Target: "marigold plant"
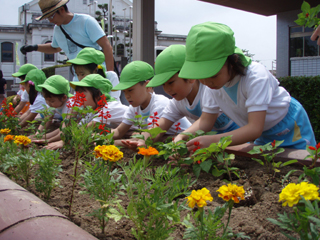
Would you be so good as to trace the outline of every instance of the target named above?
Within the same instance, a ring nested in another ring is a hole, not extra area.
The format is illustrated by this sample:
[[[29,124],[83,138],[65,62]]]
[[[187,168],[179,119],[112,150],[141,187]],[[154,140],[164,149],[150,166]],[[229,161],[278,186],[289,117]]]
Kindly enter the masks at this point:
[[[96,158],[101,158],[107,161],[108,160],[112,162],[115,162],[123,158],[123,152],[120,151],[116,146],[112,145],[107,145],[109,146],[103,145],[98,145],[94,150],[94,154]]]
[[[159,154],[158,150],[150,146],[147,148],[139,148],[139,150],[138,154],[140,154],[146,156],[150,156]]]
[[[189,200],[187,202],[190,208],[194,208],[195,204],[197,204],[197,206],[201,208],[207,205],[207,202],[205,201],[212,201],[213,199],[211,195],[209,190],[205,188],[200,189],[202,190],[196,190],[198,191],[193,190],[190,196],[189,196],[185,198]]]
[[[31,139],[27,137],[22,135],[17,135],[19,136],[15,136],[14,141],[14,143],[26,146],[31,143]]]
[[[6,134],[6,135],[10,133],[12,131],[8,128],[4,128],[6,129],[0,129],[0,133],[2,134]]]
[[[283,202],[282,205],[284,206],[288,205],[289,207],[293,207],[293,205],[296,205],[302,199],[301,196],[302,196],[307,200],[320,200],[319,194],[318,190],[320,189],[315,185],[307,182],[302,182],[298,184],[292,183],[288,184],[282,191],[279,196],[279,202]]]
[[[245,192],[243,188],[243,186],[238,186],[234,184],[230,184],[230,182],[228,185],[224,185],[220,187],[217,191],[219,194],[218,196],[222,198],[224,201],[228,201],[232,200],[236,203],[239,203],[240,199],[243,200],[244,200],[244,196]]]
[[[14,135],[8,135],[4,138],[4,142],[10,141],[14,140]]]

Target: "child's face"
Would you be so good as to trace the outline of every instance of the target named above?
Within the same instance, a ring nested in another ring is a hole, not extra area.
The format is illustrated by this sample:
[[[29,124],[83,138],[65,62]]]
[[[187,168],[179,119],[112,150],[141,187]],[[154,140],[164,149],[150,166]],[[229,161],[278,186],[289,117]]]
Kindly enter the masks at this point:
[[[199,80],[201,83],[207,86],[212,89],[219,89],[223,87],[227,82],[231,80],[231,77],[228,70],[227,64],[225,64],[217,74],[211,77]]]
[[[147,82],[146,82],[143,84],[138,83],[131,87],[125,90],[123,90],[126,99],[129,103],[131,105],[134,107],[142,106],[141,107],[142,109],[146,108],[148,106],[151,96],[149,92],[147,86],[146,88]]]
[[[177,73],[172,77],[167,81],[167,82],[163,84],[163,88],[166,93],[178,101],[180,101],[187,97],[191,91],[194,83],[197,80],[186,80],[186,81],[183,79],[178,77],[178,73]]]
[[[86,89],[83,91],[81,92],[85,95],[86,101],[84,103],[85,108],[87,106],[91,106],[93,110],[94,109],[98,108],[97,107],[97,104],[96,104],[92,95],[91,92]]]
[[[75,72],[80,82],[85,76],[86,76],[90,74],[92,74],[86,67],[79,65],[74,65]]]
[[[67,96],[66,95],[61,98],[57,97],[49,97],[45,98],[46,102],[49,106],[53,108],[57,108],[62,107],[62,106],[65,102],[67,100]]]

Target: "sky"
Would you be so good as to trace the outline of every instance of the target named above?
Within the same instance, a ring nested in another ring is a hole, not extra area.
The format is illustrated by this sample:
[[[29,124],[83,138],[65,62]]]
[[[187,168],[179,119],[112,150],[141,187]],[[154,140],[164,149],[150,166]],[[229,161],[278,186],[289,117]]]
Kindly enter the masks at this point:
[[[157,21],[159,30],[166,34],[176,34],[187,35],[191,27],[194,25],[208,21],[219,22],[228,25],[235,33],[236,44],[239,48],[249,50],[249,53],[254,54],[253,59],[258,60],[270,70],[272,67],[272,61],[276,59],[276,16],[272,16],[268,17],[243,11],[220,6],[196,0],[155,0],[155,20]],[[31,0],[0,0],[5,7],[0,8],[0,25],[18,25],[18,7]]]

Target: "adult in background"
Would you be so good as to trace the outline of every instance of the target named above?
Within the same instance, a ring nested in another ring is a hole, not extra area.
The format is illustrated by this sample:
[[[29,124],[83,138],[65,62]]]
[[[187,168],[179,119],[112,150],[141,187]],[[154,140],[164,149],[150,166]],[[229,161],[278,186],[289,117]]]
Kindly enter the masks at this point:
[[[0,103],[2,102],[5,97],[5,90],[7,87],[7,83],[5,79],[3,77],[3,73],[1,69],[0,72]]]
[[[20,50],[24,55],[28,52],[37,51],[49,54],[57,53],[63,50],[70,60],[75,58],[82,48],[76,45],[81,45],[85,47],[91,47],[99,50],[101,48],[105,56],[107,71],[113,71],[114,69],[113,50],[111,45],[104,32],[96,20],[92,17],[86,14],[71,13],[68,9],[67,4],[70,0],[39,0],[38,3],[43,15],[35,19],[37,20],[48,19],[50,22],[55,24],[52,43],[29,45],[22,46]]]

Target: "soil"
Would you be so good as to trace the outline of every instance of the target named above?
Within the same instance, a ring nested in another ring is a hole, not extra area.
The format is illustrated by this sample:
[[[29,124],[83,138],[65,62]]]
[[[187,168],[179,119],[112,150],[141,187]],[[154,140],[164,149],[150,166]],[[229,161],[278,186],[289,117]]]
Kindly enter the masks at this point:
[[[234,233],[242,232],[253,239],[261,239],[276,240],[287,239],[281,233],[279,228],[265,219],[268,218],[277,218],[277,213],[290,212],[290,207],[283,207],[278,201],[282,187],[281,180],[281,176],[283,176],[292,169],[300,169],[291,175],[288,181],[297,182],[299,176],[302,172],[302,167],[298,165],[285,166],[277,176],[278,181],[271,181],[263,166],[256,162],[248,158],[240,157],[236,157],[231,166],[238,167],[242,173],[241,179],[235,180],[235,183],[244,187],[248,195],[245,200],[236,205],[232,212],[231,218],[229,226],[232,228]],[[131,229],[134,225],[127,219],[122,219],[116,223],[111,218],[106,227],[105,234],[101,234],[101,231],[98,219],[87,215],[94,209],[101,206],[87,195],[79,194],[79,191],[84,190],[80,188],[78,183],[73,205],[73,215],[71,220],[76,224],[99,239],[103,240],[112,239],[135,239],[131,233]],[[72,185],[72,176],[74,157],[73,153],[63,152],[61,155],[63,171],[60,174],[62,188],[58,188],[54,189],[51,195],[51,199],[46,202],[64,215],[68,215],[69,201]],[[222,176],[218,178],[206,173],[202,172],[192,189],[200,189],[205,186],[211,193],[213,197],[213,201],[208,203],[208,208],[213,211],[216,206],[222,206],[225,202],[218,195],[216,191],[221,186],[226,184]],[[184,228],[182,225],[171,235],[175,239],[183,239]],[[128,149],[124,149],[124,161],[129,161],[135,153]],[[166,160],[155,159],[152,164],[157,166],[167,164]],[[121,196],[122,206],[127,206],[128,200],[125,196]],[[43,199],[33,188],[28,190]],[[183,219],[189,211],[182,211],[181,219]],[[193,174],[191,168],[184,168],[188,173]],[[225,214],[223,221],[226,223],[228,214]],[[180,199],[181,203],[185,199]]]

